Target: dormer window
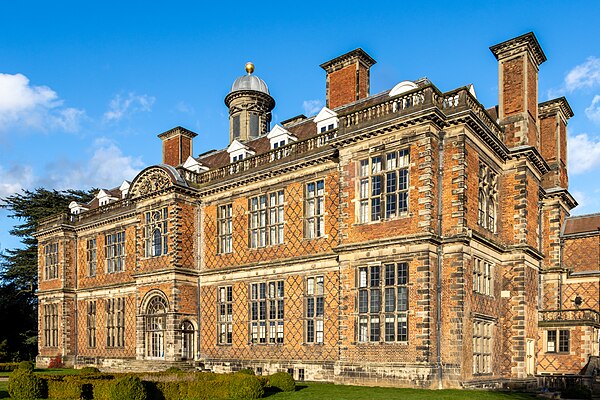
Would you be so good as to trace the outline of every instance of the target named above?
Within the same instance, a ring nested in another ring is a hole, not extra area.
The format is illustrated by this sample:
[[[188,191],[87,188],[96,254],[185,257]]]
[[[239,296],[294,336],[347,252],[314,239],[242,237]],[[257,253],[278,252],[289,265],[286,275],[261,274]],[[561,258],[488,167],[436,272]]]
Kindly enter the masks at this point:
[[[330,130],[334,129],[334,124],[330,124],[326,126],[321,126],[320,132],[322,133]]]
[[[227,150],[230,156],[230,162],[233,163],[244,159],[255,154],[250,148],[237,140],[234,140],[230,145]]]
[[[83,212],[88,210],[89,208],[82,205],[74,201],[72,201],[69,205],[70,213],[74,215],[77,215]]]
[[[183,168],[196,173],[206,172],[209,168],[205,166],[191,156],[189,156],[183,165]]]
[[[130,187],[130,182],[126,180],[125,179],[119,188],[119,189],[121,193],[121,198],[124,199],[126,198]]]
[[[338,120],[337,115],[338,114],[326,107],[323,107],[314,119],[314,121],[317,126],[317,132],[322,133],[338,128]]]
[[[276,125],[269,133],[267,137],[270,141],[271,149],[276,149],[284,146],[292,142],[297,140],[297,138],[284,128],[280,125]]]
[[[110,202],[118,200],[118,198],[113,196],[112,193],[109,192],[103,189],[99,191],[99,192],[96,196],[99,202],[99,206],[103,206],[109,204]]]

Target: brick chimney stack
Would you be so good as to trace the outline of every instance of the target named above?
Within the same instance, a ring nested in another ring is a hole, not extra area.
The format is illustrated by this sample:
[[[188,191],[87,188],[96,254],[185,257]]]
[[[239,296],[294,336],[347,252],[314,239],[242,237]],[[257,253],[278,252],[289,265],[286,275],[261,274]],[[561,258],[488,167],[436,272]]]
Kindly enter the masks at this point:
[[[192,139],[197,136],[197,134],[182,127],[178,126],[157,136],[162,140],[162,163],[176,167],[177,166],[185,162],[187,158],[191,155],[193,150],[192,144]]]
[[[539,113],[540,132],[541,140],[541,154],[549,165],[550,171],[543,176],[542,185],[545,189],[560,187],[558,188],[568,189],[567,160],[567,121],[574,115],[572,110],[565,97],[560,98],[540,103],[538,107]]]
[[[326,82],[326,105],[330,110],[369,96],[370,88],[370,67],[377,62],[360,48],[359,48],[340,56],[320,65],[327,73]]]
[[[540,139],[538,123],[538,67],[547,60],[533,32],[528,33],[493,46],[489,48],[498,60],[499,76],[499,114],[500,124],[505,130],[505,143],[509,148],[522,145],[531,145],[540,148]]]

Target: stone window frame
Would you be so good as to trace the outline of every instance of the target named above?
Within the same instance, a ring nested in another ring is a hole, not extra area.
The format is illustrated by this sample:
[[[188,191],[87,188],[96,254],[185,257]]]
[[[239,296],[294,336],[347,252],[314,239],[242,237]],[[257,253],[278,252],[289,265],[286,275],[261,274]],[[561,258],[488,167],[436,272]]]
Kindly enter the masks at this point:
[[[106,301],[106,326],[107,330],[106,337],[106,348],[121,348],[125,347],[125,297],[118,297],[114,298],[108,298]]]
[[[250,283],[248,287],[249,333],[249,344],[254,345],[282,345],[284,342],[284,333],[285,285],[284,280],[274,280],[270,281]]]
[[[313,344],[320,345],[324,343],[324,316],[325,282],[324,275],[311,276],[306,278],[305,285],[304,314],[304,342],[307,344]]]
[[[86,257],[87,275],[90,277],[95,277],[97,270],[97,240],[94,236],[94,238],[90,238],[86,240]]]
[[[477,224],[483,228],[493,233],[497,233],[497,228],[498,220],[497,216],[498,204],[498,173],[495,171],[484,162],[480,161],[478,173],[478,205]]]
[[[326,237],[325,230],[325,179],[319,179],[314,181],[308,182],[304,185],[304,239],[314,239]],[[318,187],[322,184],[321,188]]]
[[[194,325],[191,321],[187,320],[182,321],[180,326],[181,338],[181,356],[183,360],[195,360],[194,348],[195,350],[195,334],[196,330]]]
[[[122,272],[125,270],[126,249],[126,230],[121,230],[105,234],[105,253],[106,273],[108,274]]]
[[[285,189],[277,190],[251,197],[248,201],[248,219],[249,233],[248,244],[251,249],[255,249],[284,244],[285,240],[285,234],[284,230],[285,222]]]
[[[167,314],[169,311],[169,304],[165,297],[155,292],[149,299],[144,310],[144,326],[145,348],[145,355],[147,359],[164,359],[166,351],[166,334]]]
[[[44,246],[44,276],[45,280],[49,280],[58,279],[58,241],[53,243],[49,243]]]
[[[231,345],[233,340],[233,286],[224,286],[218,287],[217,296],[217,344],[222,345]]]
[[[477,317],[473,319],[473,330],[472,334],[473,340],[473,375],[478,375],[491,374],[492,372],[493,335],[494,325],[494,320],[492,319],[481,317]]]
[[[227,254],[233,252],[233,245],[232,241],[233,227],[232,223],[233,219],[233,211],[232,203],[217,206],[217,254]]]
[[[358,224],[373,223],[408,216],[409,212],[410,186],[410,145],[398,149],[375,152],[370,153],[368,157],[360,159],[357,164],[357,186],[356,190],[357,206],[356,212]]]
[[[489,296],[494,297],[494,281],[493,277],[494,273],[494,264],[480,257],[473,257],[473,292],[480,294]]]
[[[96,348],[97,343],[96,340],[96,326],[97,308],[97,304],[96,300],[86,301],[86,313],[87,311],[86,320],[87,344],[87,348]]]
[[[45,347],[49,347],[53,348],[58,347],[59,343],[58,331],[59,323],[59,303],[50,303],[44,305],[44,343]]]
[[[169,247],[168,243],[169,227],[169,211],[167,206],[144,212],[144,255],[146,258],[163,256],[168,254]]]
[[[546,353],[557,354],[569,354],[571,349],[570,342],[570,329],[564,329],[556,328],[554,329],[547,329],[545,336],[545,345]],[[552,341],[550,338],[551,334],[553,334]]]
[[[409,282],[410,265],[408,261],[394,261],[390,262],[373,263],[357,267],[356,286],[357,290],[356,305],[356,343],[409,343],[409,320],[408,316],[410,307]]]

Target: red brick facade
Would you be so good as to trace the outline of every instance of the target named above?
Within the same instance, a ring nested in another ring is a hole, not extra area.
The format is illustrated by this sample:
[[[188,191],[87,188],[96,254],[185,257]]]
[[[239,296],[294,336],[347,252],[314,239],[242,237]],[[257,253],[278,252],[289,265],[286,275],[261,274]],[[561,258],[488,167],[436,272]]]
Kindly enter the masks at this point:
[[[298,378],[349,383],[433,387],[473,385],[527,384],[539,373],[578,373],[591,356],[598,356],[600,248],[597,218],[568,217],[576,203],[568,192],[566,169],[566,122],[573,114],[564,98],[537,104],[538,66],[546,59],[532,33],[491,47],[500,64],[499,124],[465,87],[443,94],[432,83],[420,81],[403,93],[369,96],[369,67],[376,62],[359,48],[322,65],[327,74],[329,112],[337,121],[318,131],[313,118],[298,118],[284,125],[292,140],[273,150],[266,135],[244,143],[253,152],[232,162],[225,149],[195,158],[200,170],[184,169],[194,133],[179,127],[162,134],[164,164],[147,168],[135,178],[121,200],[75,215],[55,217],[44,222],[38,231],[40,276],[40,365],[59,354],[74,365],[96,365],[108,369],[163,369],[167,365],[197,366],[221,372],[251,367],[259,373],[290,371]]]

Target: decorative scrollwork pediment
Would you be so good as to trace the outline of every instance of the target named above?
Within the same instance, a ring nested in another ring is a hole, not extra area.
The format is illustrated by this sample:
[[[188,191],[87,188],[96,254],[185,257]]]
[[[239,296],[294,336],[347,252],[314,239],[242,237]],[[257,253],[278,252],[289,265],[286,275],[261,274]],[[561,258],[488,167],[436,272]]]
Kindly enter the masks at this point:
[[[170,187],[173,183],[171,178],[167,172],[164,169],[157,167],[146,170],[136,177],[129,192],[131,197],[133,198],[146,195],[150,193],[162,190]]]

